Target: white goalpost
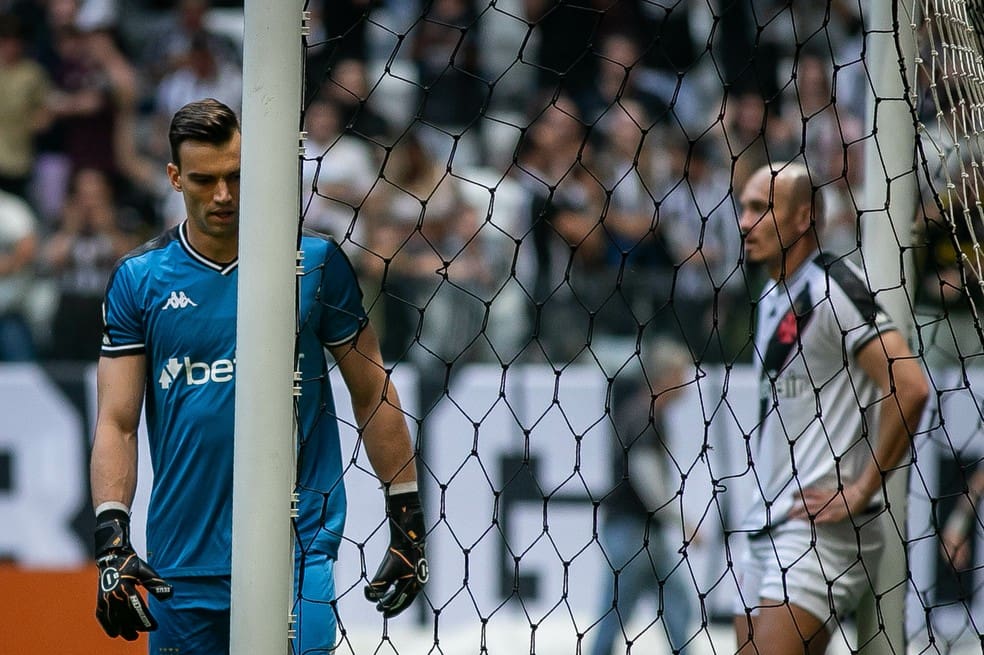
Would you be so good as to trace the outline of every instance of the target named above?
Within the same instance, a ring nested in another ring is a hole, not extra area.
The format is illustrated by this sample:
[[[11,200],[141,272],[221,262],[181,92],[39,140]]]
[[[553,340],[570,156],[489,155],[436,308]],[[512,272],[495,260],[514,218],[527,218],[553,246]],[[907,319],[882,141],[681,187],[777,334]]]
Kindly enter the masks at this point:
[[[240,244],[239,265],[233,527],[231,631],[231,653],[291,653],[289,643],[293,577],[291,511],[295,471],[293,394],[296,294],[284,291],[296,289],[297,221],[299,194],[298,125],[300,113],[302,64],[302,0],[245,0],[245,16]]]
[[[861,230],[861,256],[869,284],[880,304],[909,338],[913,333],[912,281],[914,276],[912,257],[912,230],[917,202],[917,171],[915,165],[915,133],[910,94],[915,52],[914,35],[908,27],[897,23],[905,14],[897,0],[879,0],[872,3],[867,18],[868,43],[866,63],[870,86],[865,134],[871,134],[871,141],[865,149],[863,207],[859,215]],[[910,460],[906,459],[888,481],[886,487],[889,510],[882,517],[886,545],[879,569],[877,587],[866,596],[858,612],[858,644],[867,655],[885,655],[905,652],[904,605],[907,588],[908,567],[906,551],[907,498]]]

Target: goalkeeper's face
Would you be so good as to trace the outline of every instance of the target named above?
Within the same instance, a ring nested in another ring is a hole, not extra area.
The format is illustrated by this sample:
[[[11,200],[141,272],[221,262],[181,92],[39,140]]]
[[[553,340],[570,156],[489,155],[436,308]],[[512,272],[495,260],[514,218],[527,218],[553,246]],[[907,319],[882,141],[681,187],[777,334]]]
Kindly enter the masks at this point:
[[[238,132],[227,142],[219,145],[198,141],[185,141],[179,146],[180,165],[168,164],[168,173],[172,186],[183,195],[190,229],[210,238],[221,239],[235,239],[238,235],[240,188],[240,160],[241,138]]]

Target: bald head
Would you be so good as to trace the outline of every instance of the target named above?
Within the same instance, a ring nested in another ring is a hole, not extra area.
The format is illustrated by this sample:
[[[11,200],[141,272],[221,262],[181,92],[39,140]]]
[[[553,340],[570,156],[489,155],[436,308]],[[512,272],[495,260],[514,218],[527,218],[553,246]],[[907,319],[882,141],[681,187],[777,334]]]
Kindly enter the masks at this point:
[[[776,174],[776,186],[784,195],[784,199],[792,207],[813,207],[814,219],[819,222],[823,218],[822,195],[814,192],[808,169],[804,165],[797,163],[789,163],[779,168]]]
[[[790,209],[807,208],[818,227],[822,225],[824,214],[823,196],[818,190],[814,190],[808,168],[800,163],[788,162],[762,166],[752,177],[760,175],[774,178],[774,202],[783,204]]]
[[[808,169],[799,162],[762,166],[750,177],[741,195],[742,214],[740,224],[745,240],[745,250],[748,261],[765,263],[776,279],[792,270],[817,248],[817,229],[822,224],[823,208],[821,196],[812,185]]]

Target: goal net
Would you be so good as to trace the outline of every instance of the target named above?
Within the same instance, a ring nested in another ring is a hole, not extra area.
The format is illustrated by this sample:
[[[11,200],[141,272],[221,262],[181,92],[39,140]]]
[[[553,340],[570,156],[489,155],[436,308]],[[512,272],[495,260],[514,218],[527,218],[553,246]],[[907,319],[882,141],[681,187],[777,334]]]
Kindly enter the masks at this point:
[[[739,197],[752,172],[793,160],[807,166],[812,195],[826,208],[817,239],[830,260],[865,267],[862,233],[865,185],[887,175],[864,164],[891,134],[874,134],[869,117],[886,99],[874,95],[869,47],[874,36],[866,2],[604,2],[596,0],[439,0],[417,3],[311,2],[305,49],[301,228],[334,236],[353,265],[416,444],[432,578],[407,614],[384,623],[361,592],[388,543],[382,494],[347,406],[344,384],[333,369],[349,513],[335,570],[339,653],[527,652],[531,653],[737,652],[732,613],[759,609],[757,598],[737,606],[736,568],[745,547],[740,518],[759,484],[747,448],[760,423],[755,316],[768,276],[744,260]],[[921,426],[911,426],[916,449],[898,468],[911,481],[907,509],[889,508],[905,548],[906,636],[923,650],[979,641],[982,613],[978,494],[984,490],[981,429],[981,227],[982,10],[978,1],[910,1],[897,5],[895,41],[916,40],[916,66],[897,70],[907,94],[902,131],[915,140],[909,172],[917,192],[889,198],[894,229],[914,235],[899,242],[897,257],[915,265],[891,285],[911,298],[897,324],[911,326],[911,347],[925,367],[932,394]],[[854,614],[824,616],[834,652],[859,648]]]
[[[916,291],[916,323],[929,374],[940,402],[926,416],[930,437],[921,445],[922,463],[913,475],[908,547],[913,585],[909,595],[908,631],[913,637],[913,646],[938,647],[942,653],[979,640],[981,629],[981,512],[978,501],[984,480],[980,434],[982,414],[981,353],[982,266],[980,241],[982,234],[981,176],[984,87],[984,5],[972,0],[965,2],[917,2],[900,4],[899,20],[902,27],[907,23],[917,45],[911,97],[917,131],[917,164],[920,169],[920,214],[916,223],[917,259],[921,273]]]

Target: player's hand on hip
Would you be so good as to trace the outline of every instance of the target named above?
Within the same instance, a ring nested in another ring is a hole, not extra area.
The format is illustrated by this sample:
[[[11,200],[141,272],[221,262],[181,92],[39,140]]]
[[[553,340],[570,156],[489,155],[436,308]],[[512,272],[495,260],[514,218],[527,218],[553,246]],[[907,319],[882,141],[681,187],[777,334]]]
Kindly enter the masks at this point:
[[[390,532],[390,545],[374,577],[364,590],[367,599],[376,603],[376,607],[386,619],[395,616],[410,606],[428,580],[428,566],[425,554],[425,530],[423,514],[418,492],[391,495],[387,499],[386,506]]]
[[[136,640],[140,632],[152,631],[158,627],[138,587],[142,587],[160,600],[168,600],[172,594],[172,587],[148,564],[136,555],[130,543],[128,514],[121,510],[107,510],[98,516],[95,534],[96,554],[99,576],[96,616],[106,633],[111,637],[120,636],[129,641]]]
[[[789,514],[789,518],[805,520],[815,523],[832,523],[849,519],[865,511],[870,501],[859,489],[852,485],[846,485],[841,490],[825,488],[804,488],[795,494],[793,506]]]

